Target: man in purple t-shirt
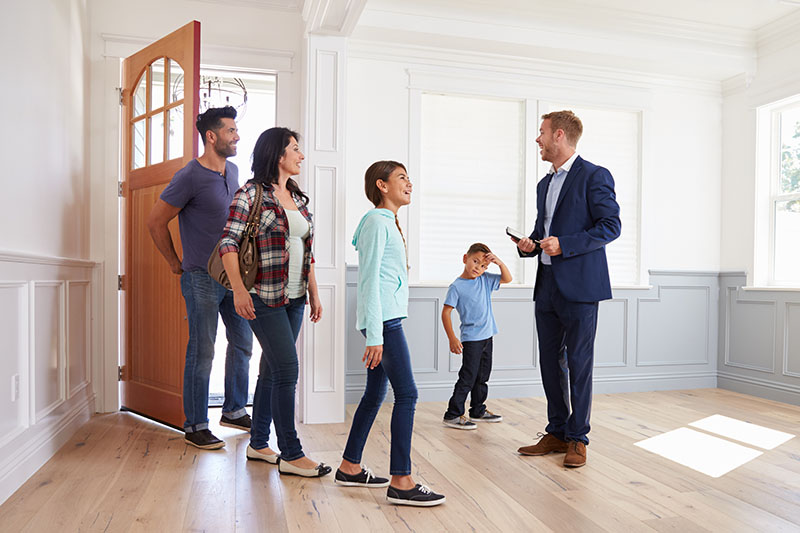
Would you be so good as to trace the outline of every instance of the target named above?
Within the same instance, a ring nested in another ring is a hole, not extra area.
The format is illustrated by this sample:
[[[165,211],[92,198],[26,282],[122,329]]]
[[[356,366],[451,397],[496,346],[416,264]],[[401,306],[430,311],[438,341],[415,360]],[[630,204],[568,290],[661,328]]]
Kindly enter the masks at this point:
[[[236,154],[236,144],[239,139],[235,122],[236,110],[230,106],[212,108],[197,117],[196,125],[204,145],[204,153],[176,173],[153,207],[147,222],[153,240],[174,274],[181,276],[181,290],[186,303],[189,333],[184,372],[183,402],[186,419],[184,426],[186,443],[204,449],[220,449],[226,444],[208,430],[208,400],[210,375],[219,314],[225,325],[228,342],[225,365],[225,394],[220,425],[250,431],[251,420],[245,409],[248,395],[249,363],[252,351],[252,333],[247,321],[235,312],[232,293],[211,278],[207,271],[207,262],[224,228],[234,194],[238,188],[238,168],[226,159]],[[177,215],[183,254],[182,261],[176,254],[168,224]]]

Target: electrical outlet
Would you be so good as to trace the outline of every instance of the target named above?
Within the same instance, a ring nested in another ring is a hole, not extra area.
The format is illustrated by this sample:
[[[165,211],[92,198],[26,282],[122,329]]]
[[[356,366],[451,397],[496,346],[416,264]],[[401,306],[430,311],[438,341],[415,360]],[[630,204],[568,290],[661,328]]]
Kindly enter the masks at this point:
[[[11,397],[11,401],[14,402],[18,401],[20,396],[20,378],[19,374],[15,374],[12,376]]]

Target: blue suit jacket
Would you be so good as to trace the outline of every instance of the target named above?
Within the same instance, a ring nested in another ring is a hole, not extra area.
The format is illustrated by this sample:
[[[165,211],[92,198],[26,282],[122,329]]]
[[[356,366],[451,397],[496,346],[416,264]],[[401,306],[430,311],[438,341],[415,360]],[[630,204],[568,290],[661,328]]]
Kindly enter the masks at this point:
[[[605,250],[605,245],[618,237],[621,231],[620,212],[614,189],[614,180],[608,170],[577,157],[566,177],[557,201],[550,229],[550,235],[558,237],[563,254],[551,258],[553,272],[558,289],[568,302],[595,302],[611,298],[612,294]],[[549,174],[537,184],[537,217],[535,227],[529,238],[539,240],[544,236],[545,201],[551,179]],[[542,252],[538,245],[534,251],[526,254],[517,249],[522,257],[537,256]],[[537,279],[534,295],[535,301],[539,286],[540,267],[537,273]]]

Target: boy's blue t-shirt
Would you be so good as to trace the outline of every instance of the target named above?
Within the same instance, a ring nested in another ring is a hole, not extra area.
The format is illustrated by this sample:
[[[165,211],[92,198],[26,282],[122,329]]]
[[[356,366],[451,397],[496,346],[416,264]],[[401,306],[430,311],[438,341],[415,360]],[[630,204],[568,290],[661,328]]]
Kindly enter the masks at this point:
[[[501,275],[492,273],[485,273],[474,279],[457,278],[449,287],[444,304],[455,308],[459,314],[460,324],[461,341],[476,341],[488,339],[498,332],[491,305],[491,292],[499,289]]]

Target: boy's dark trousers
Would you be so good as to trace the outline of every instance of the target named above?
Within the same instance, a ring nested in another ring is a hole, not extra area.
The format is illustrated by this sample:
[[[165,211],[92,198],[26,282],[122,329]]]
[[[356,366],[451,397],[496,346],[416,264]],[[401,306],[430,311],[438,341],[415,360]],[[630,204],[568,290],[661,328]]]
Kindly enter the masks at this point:
[[[444,416],[445,419],[457,418],[464,415],[464,409],[467,393],[471,396],[469,415],[479,419],[486,411],[485,401],[488,395],[488,382],[492,367],[493,337],[478,341],[466,341],[462,343],[462,363],[452,397],[449,401],[448,408]]]

